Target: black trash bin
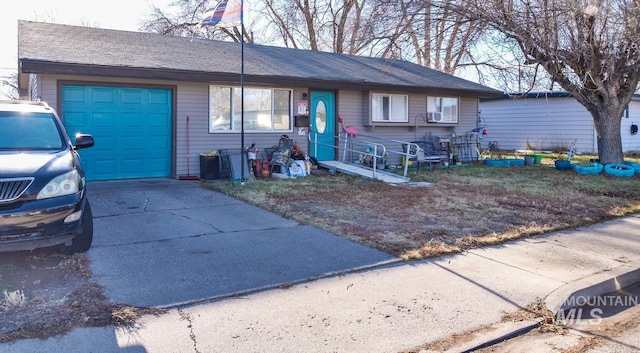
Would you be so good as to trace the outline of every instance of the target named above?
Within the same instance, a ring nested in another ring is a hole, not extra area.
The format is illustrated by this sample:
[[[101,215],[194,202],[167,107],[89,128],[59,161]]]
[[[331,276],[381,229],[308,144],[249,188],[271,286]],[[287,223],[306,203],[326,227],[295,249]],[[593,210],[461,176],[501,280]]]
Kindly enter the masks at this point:
[[[212,156],[200,155],[200,178],[206,180],[213,180],[220,179],[220,159],[218,155]]]

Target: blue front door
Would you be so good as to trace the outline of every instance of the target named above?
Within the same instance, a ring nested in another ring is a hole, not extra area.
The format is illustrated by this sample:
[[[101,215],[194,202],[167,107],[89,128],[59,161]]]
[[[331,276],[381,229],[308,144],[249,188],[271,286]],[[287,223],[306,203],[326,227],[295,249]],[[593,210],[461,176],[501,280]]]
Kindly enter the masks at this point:
[[[336,140],[335,125],[335,96],[334,92],[318,91],[312,91],[311,96],[310,119],[311,131],[317,138],[317,145],[314,141],[314,135],[310,145],[310,155],[320,161],[335,160],[335,144]]]

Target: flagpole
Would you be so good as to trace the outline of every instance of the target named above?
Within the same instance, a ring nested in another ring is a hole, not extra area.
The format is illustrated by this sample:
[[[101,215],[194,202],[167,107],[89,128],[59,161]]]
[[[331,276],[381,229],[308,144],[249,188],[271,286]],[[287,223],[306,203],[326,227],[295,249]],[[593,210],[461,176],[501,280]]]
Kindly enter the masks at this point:
[[[226,0],[220,0],[215,7],[207,9],[204,16],[197,26],[199,28],[204,25],[212,25],[216,26],[237,28],[237,11],[239,10],[241,29],[240,33],[241,45],[241,140],[240,145],[241,157],[241,176],[240,180],[243,185],[245,180],[244,175],[246,168],[250,166],[245,164],[248,160],[248,154],[244,147],[244,139],[245,135],[244,128],[244,21],[243,0],[231,0],[231,7],[228,7],[230,1]],[[231,123],[233,123],[233,116],[231,116]],[[238,2],[240,6],[238,10]]]
[[[241,24],[241,87],[241,154],[241,184],[244,184],[245,160],[248,162],[248,157],[247,152],[244,148],[245,143],[244,142],[244,102],[244,35],[244,11],[243,0],[241,0],[240,6],[241,10],[240,16]]]

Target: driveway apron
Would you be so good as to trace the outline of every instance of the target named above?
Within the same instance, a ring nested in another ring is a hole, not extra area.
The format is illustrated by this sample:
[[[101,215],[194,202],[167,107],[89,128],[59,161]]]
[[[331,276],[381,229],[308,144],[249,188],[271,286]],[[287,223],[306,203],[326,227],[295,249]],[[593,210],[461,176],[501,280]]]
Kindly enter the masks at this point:
[[[168,179],[141,179],[118,181],[97,181],[88,183],[88,195],[94,215],[94,244],[87,253],[95,282],[105,288],[108,299],[116,303],[147,307],[173,307],[307,280],[397,261],[388,254],[354,243],[332,234],[310,226],[301,224],[210,190],[202,182]]]

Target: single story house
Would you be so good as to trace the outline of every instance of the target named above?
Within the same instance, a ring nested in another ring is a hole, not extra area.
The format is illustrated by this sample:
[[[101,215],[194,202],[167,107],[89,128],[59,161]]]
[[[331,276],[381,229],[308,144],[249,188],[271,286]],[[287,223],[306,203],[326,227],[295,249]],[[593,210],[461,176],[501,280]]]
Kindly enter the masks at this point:
[[[58,111],[70,133],[82,132],[94,134],[96,145],[81,152],[89,180],[100,180],[198,175],[199,154],[217,150],[241,150],[241,140],[262,150],[277,144],[280,136],[287,135],[318,160],[332,160],[339,157],[335,136],[342,130],[337,115],[345,116],[344,125],[351,125],[362,133],[383,138],[412,141],[429,133],[438,136],[450,136],[452,132],[464,133],[478,127],[479,98],[499,97],[502,93],[479,84],[404,61],[259,45],[27,21],[18,21],[19,90],[21,98],[46,101]],[[309,140],[310,132],[316,132],[319,137],[316,143]]]
[[[591,114],[567,92],[544,92],[530,93],[523,95],[505,95],[501,98],[481,99],[480,110],[488,132],[484,148],[488,148],[488,143],[494,142],[500,150],[554,150],[565,148],[575,141],[576,153],[597,153],[597,137],[593,120]],[[637,127],[640,122],[640,95],[636,94],[628,106],[623,116],[621,124],[621,133],[623,152],[640,151],[640,137],[637,133]]]

